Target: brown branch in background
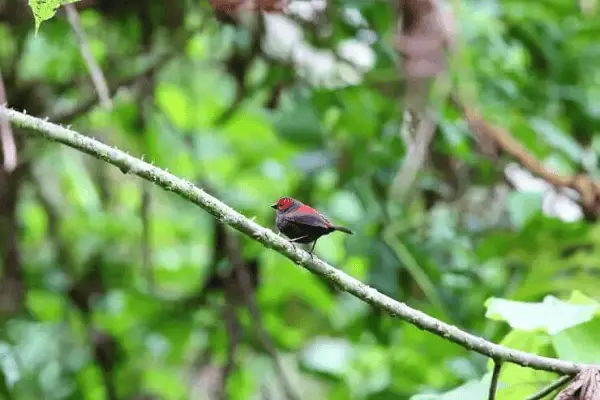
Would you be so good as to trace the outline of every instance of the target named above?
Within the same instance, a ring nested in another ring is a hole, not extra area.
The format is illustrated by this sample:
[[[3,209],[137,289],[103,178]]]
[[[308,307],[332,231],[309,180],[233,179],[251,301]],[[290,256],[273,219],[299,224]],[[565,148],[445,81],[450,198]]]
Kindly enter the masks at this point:
[[[151,209],[152,201],[151,188],[146,181],[141,183],[140,217],[142,224],[141,249],[141,259],[143,271],[146,279],[147,286],[149,293],[154,294],[155,292],[154,270],[152,246],[152,216]],[[137,126],[140,132],[146,133],[148,124],[147,122],[151,117],[153,111],[152,107],[154,90],[154,81],[152,73],[148,73],[141,81],[140,97],[142,97],[141,105],[138,116]]]
[[[106,394],[107,400],[116,400],[117,396],[114,378],[112,374],[119,355],[119,344],[114,337],[93,326],[91,319],[91,302],[105,293],[101,271],[102,265],[102,256],[98,254],[93,254],[85,266],[85,273],[72,283],[68,291],[68,297],[73,307],[79,311],[86,328],[87,339],[95,360],[99,367]],[[48,179],[34,169],[29,174],[29,178],[34,184],[37,199],[45,212],[48,220],[48,228],[46,234],[49,241],[54,249],[56,259],[68,276],[73,277],[77,268],[74,264],[74,259],[68,243],[64,240],[60,227],[63,216],[59,204],[61,199],[52,199],[45,186]]]
[[[228,122],[233,115],[240,109],[243,104],[244,100],[248,97],[246,91],[246,75],[253,61],[261,52],[261,44],[265,29],[265,22],[260,14],[256,21],[256,26],[254,30],[250,32],[251,36],[251,42],[247,51],[241,51],[237,48],[226,61],[225,64],[226,71],[233,77],[236,85],[235,98],[231,105],[224,110],[219,116],[215,118],[213,125],[217,127],[221,126]]]
[[[402,54],[401,76],[405,78],[407,86],[407,107],[418,112],[424,109],[427,105],[427,87],[431,79],[440,75],[446,71],[446,52],[454,41],[454,17],[450,12],[442,11],[435,0],[398,0],[398,33],[396,37],[396,47]]]
[[[581,174],[573,176],[563,176],[549,170],[507,131],[484,120],[478,112],[462,105],[455,95],[452,101],[453,105],[462,111],[470,129],[476,137],[478,145],[485,144],[486,148],[481,150],[486,154],[506,154],[510,156],[531,173],[543,179],[550,184],[560,188],[569,188],[574,190],[580,195],[579,203],[587,220],[596,221],[600,214],[600,183],[593,180],[591,176]]]
[[[509,132],[499,127],[494,126],[483,120],[478,112],[465,107],[464,110],[464,116],[471,131],[481,140],[487,140],[491,147],[492,142],[496,146],[496,150],[507,154],[511,156],[530,172],[557,186],[568,186],[570,183],[570,178],[561,176],[549,171],[533,156],[528,151],[520,142],[513,138]]]
[[[406,141],[408,147],[406,155],[401,167],[396,174],[392,182],[391,189],[391,194],[396,198],[402,198],[409,193],[418,173],[424,165],[426,160],[430,145],[434,137],[437,125],[431,117],[425,116],[419,120],[415,135],[411,135],[412,140]],[[407,112],[404,117],[409,119],[407,124],[412,124],[412,113]],[[406,128],[410,132],[414,130]]]
[[[99,99],[102,106],[107,109],[112,108],[112,102],[110,96],[110,91],[104,75],[100,67],[93,56],[88,40],[82,27],[78,12],[73,4],[69,3],[65,5],[65,9],[67,18],[77,39],[80,50],[91,77]]]
[[[152,259],[151,224],[152,220],[151,215],[151,199],[150,188],[147,182],[141,182],[141,198],[140,213],[142,224],[141,251],[142,264],[149,293],[154,293],[155,288],[154,277],[154,271]]]
[[[435,134],[437,124],[429,110],[428,98],[429,88],[432,82],[438,79],[446,70],[445,52],[454,40],[454,18],[452,14],[442,12],[435,0],[398,0],[398,32],[396,38],[396,47],[402,55],[402,64],[399,71],[406,81],[406,88],[403,105],[403,124],[401,128],[401,135],[406,143],[407,151],[401,167],[397,172],[390,187],[390,196],[402,199],[409,193],[419,171],[423,169],[429,152],[429,148]]]
[[[526,400],[540,400],[552,393],[573,379],[575,377],[568,375],[564,375],[551,384],[545,387],[541,390],[526,398]]]
[[[12,173],[0,169],[0,266],[4,267],[0,274],[0,314],[13,314],[19,311],[23,305],[24,297],[26,289],[22,258],[18,238],[18,223],[17,206],[19,193],[23,182],[22,178],[29,165],[21,164]]]
[[[241,325],[236,314],[235,305],[235,292],[236,286],[231,281],[233,277],[229,277],[230,282],[224,289],[225,293],[226,303],[223,311],[224,315],[225,327],[228,334],[227,355],[226,362],[222,370],[221,386],[219,396],[223,399],[227,399],[227,386],[228,380],[231,374],[235,369],[236,365],[236,352],[240,341]]]
[[[102,251],[92,255],[84,267],[85,271],[84,275],[72,283],[68,291],[68,296],[73,307],[79,311],[86,328],[86,333],[89,345],[91,348],[95,363],[98,365],[102,378],[102,382],[105,388],[107,400],[118,400],[115,382],[116,378],[114,372],[121,353],[120,346],[115,338],[101,329],[94,326],[91,315],[92,309],[92,302],[97,298],[106,294],[105,286],[101,270],[103,263],[103,256]],[[69,269],[73,270],[75,266],[71,266]]]
[[[496,393],[500,374],[502,365],[502,361],[500,360],[494,360],[494,366],[490,384],[488,399],[489,400],[495,400],[496,398]]]
[[[237,279],[239,289],[241,290],[244,301],[253,320],[254,325],[257,331],[259,341],[273,360],[274,366],[280,382],[287,398],[291,400],[299,400],[300,398],[293,388],[286,375],[279,356],[272,339],[263,326],[262,316],[254,298],[254,291],[247,267],[242,257],[242,252],[239,237],[225,227],[223,227],[225,235],[225,245],[234,275]]]
[[[0,116],[0,142],[2,146],[3,166],[6,173],[12,172],[16,168],[18,160],[17,159],[17,151],[14,136],[11,125],[6,117]],[[7,104],[7,97],[2,73],[0,70],[0,105]]]

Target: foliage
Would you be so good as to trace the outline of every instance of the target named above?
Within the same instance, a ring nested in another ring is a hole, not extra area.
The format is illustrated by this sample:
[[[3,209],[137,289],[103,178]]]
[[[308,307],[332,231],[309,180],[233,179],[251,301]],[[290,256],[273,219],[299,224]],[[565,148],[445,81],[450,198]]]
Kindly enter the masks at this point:
[[[75,114],[66,122],[205,187],[242,212],[266,225],[274,223],[270,204],[281,195],[291,195],[320,209],[327,217],[358,232],[352,237],[331,235],[318,242],[317,255],[385,293],[473,333],[514,348],[572,361],[600,363],[600,346],[594,336],[598,329],[600,229],[580,217],[568,219],[569,200],[552,198],[540,183],[524,176],[510,186],[503,180],[504,159],[492,163],[477,152],[465,125],[449,104],[440,108],[440,124],[427,168],[420,173],[411,203],[388,197],[388,188],[407,151],[400,133],[403,81],[394,65],[398,56],[390,41],[397,25],[388,2],[334,1],[322,17],[329,29],[302,20],[297,26],[279,16],[268,16],[265,28],[221,22],[206,2],[133,2],[129,5],[81,9],[82,24],[94,54],[109,82],[123,82],[166,53],[168,61],[114,96],[113,110],[98,107]],[[491,368],[486,359],[370,308],[252,241],[232,234],[193,206],[70,150],[34,141],[22,141],[18,153],[27,170],[19,177],[17,211],[2,210],[2,224],[14,217],[26,289],[23,309],[3,314],[0,344],[3,397],[14,399],[134,398],[151,395],[166,399],[198,398],[213,392],[231,350],[231,329],[240,337],[226,391],[231,399],[259,398],[263,391],[284,399],[279,375],[260,329],[271,338],[289,382],[303,398],[352,399],[486,399]],[[560,172],[598,175],[600,82],[596,67],[600,29],[597,16],[586,16],[572,1],[526,2],[511,1],[455,3],[460,36],[451,70],[453,81],[471,95],[487,117],[506,128],[543,164]],[[0,64],[10,105],[40,116],[67,114],[95,95],[76,41],[66,20],[53,17],[34,35],[27,22],[8,15],[0,31]],[[500,377],[498,399],[524,398],[554,380],[556,375],[505,364]],[[35,30],[55,13],[58,2],[30,2],[36,18]],[[251,280],[243,285],[226,274],[241,260]],[[364,62],[361,67],[338,62],[329,49]],[[243,287],[255,293],[261,319],[251,311]],[[253,37],[279,29],[262,48],[253,45]],[[3,244],[1,264],[6,277],[8,257]],[[237,322],[231,328],[229,308],[236,308]],[[289,42],[302,50],[291,53]]]
[[[37,33],[42,22],[51,19],[55,14],[58,8],[62,5],[72,3],[79,1],[80,0],[29,0],[29,5],[33,13],[35,21],[35,32]]]

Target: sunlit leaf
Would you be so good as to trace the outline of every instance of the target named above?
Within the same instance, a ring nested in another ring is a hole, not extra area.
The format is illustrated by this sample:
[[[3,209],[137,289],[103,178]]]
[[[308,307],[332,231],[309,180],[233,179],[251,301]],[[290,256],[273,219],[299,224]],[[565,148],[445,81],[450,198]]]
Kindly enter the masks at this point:
[[[540,330],[553,335],[567,329],[589,321],[599,309],[600,305],[581,305],[563,301],[551,295],[545,297],[541,303],[528,303],[496,298],[491,298],[486,301],[485,305],[487,309],[486,313],[486,317],[491,319],[505,321],[509,323],[512,328],[525,331]]]
[[[321,337],[315,339],[304,348],[302,355],[302,361],[305,366],[312,370],[337,376],[342,375],[354,353],[352,346],[347,340]]]

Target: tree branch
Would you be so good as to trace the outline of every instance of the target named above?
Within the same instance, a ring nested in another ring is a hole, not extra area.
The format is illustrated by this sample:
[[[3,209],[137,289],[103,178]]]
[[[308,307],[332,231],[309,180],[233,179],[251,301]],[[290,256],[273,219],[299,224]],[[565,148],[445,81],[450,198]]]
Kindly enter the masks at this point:
[[[252,238],[335,285],[341,289],[370,304],[421,329],[442,337],[465,348],[499,361],[508,362],[535,369],[571,375],[580,371],[585,365],[536,355],[498,345],[448,324],[410,307],[383,294],[332,266],[300,249],[268,229],[247,218],[219,200],[186,180],[177,177],[161,169],[118,150],[74,131],[46,121],[0,106],[0,116],[4,115],[15,125],[27,129],[26,133],[33,137],[42,137],[68,146],[118,167],[125,173],[130,173],[149,181],[199,206],[222,222]]]
[[[261,343],[273,361],[275,370],[287,399],[292,400],[300,400],[301,398],[296,392],[284,371],[283,365],[271,338],[269,334],[264,328],[260,311],[256,303],[252,286],[251,278],[248,271],[247,266],[242,257],[242,251],[238,237],[225,230],[225,244],[230,262],[234,271],[233,272],[238,284],[238,288],[241,292],[258,334],[258,338]]]
[[[502,362],[498,360],[494,360],[494,365],[489,391],[488,400],[495,400],[496,398],[496,392],[500,374],[502,365]]]
[[[573,379],[573,376],[564,375],[551,384],[545,387],[541,390],[534,394],[526,398],[526,400],[540,400],[564,385]]]
[[[79,99],[79,101],[71,107],[65,110],[57,110],[49,112],[50,118],[55,121],[61,123],[69,122],[75,118],[92,110],[98,103],[98,97],[93,95]],[[139,79],[145,76],[156,73],[160,69],[172,59],[172,53],[168,52],[159,56],[148,64],[147,66],[140,71],[130,76],[124,78],[113,84],[109,84],[109,92],[113,93],[123,86],[131,86]]]
[[[470,130],[474,133],[475,138],[482,153],[492,158],[499,154],[507,154],[515,160],[532,174],[539,177],[558,188],[570,188],[577,192],[579,196],[577,200],[587,220],[592,222],[597,220],[600,216],[600,181],[595,180],[592,176],[581,174],[567,176],[556,173],[548,169],[517,140],[512,136],[510,132],[485,120],[478,111],[462,104],[457,95],[453,97],[451,103],[456,109],[462,112]]]
[[[241,326],[235,311],[235,306],[232,300],[228,298],[224,306],[223,317],[228,335],[227,352],[227,359],[222,371],[220,394],[220,399],[227,399],[227,386],[229,378],[236,368],[236,353],[240,341],[241,331]],[[228,297],[228,292],[226,288],[226,297]]]
[[[433,118],[422,114],[418,121],[417,129],[403,128],[403,130],[415,130],[415,135],[411,134],[409,139],[406,141],[407,151],[406,155],[401,166],[394,177],[390,192],[396,198],[403,199],[410,190],[419,172],[425,164],[430,146],[435,134],[437,125]],[[416,115],[408,111],[404,113],[405,118],[411,119]],[[403,122],[403,126],[410,125],[412,121],[408,122]]]
[[[81,24],[78,12],[73,4],[65,4],[65,9],[69,23],[70,24],[77,39],[81,53],[89,72],[98,95],[101,105],[107,109],[112,108],[112,102],[110,96],[110,91],[104,75],[100,67],[93,56],[89,43]]]
[[[0,142],[2,149],[3,160],[4,166],[4,170],[8,173],[12,172],[16,167],[18,162],[17,155],[17,150],[11,126],[8,120],[2,117],[0,120]],[[6,104],[7,98],[1,70],[0,72],[0,105]]]

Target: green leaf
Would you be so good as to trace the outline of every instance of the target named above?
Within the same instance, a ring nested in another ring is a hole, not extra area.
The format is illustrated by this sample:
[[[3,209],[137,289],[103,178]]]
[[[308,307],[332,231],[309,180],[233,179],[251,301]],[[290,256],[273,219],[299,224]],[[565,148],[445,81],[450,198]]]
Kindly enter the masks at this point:
[[[556,374],[544,371],[540,371],[510,363],[505,363],[502,368],[499,380],[497,395],[497,400],[505,400],[522,399],[548,385],[556,379]],[[551,341],[547,334],[538,332],[525,332],[516,330],[509,333],[501,342],[502,345],[519,350],[536,354],[542,356],[551,357],[555,357],[551,344]],[[492,368],[493,362],[490,360],[488,364],[488,368]]]
[[[600,346],[598,343],[598,332],[600,332],[600,318],[596,318],[588,322],[569,329],[564,330],[552,337],[552,342],[559,358],[570,361],[579,363],[600,364]]]
[[[275,115],[274,122],[274,126],[279,135],[289,141],[298,145],[313,146],[317,146],[322,142],[321,123],[319,116],[310,100],[298,94],[286,94],[282,96],[280,105]]]
[[[60,322],[64,317],[64,310],[65,306],[63,298],[61,296],[48,291],[38,290],[33,289],[28,291],[26,300],[28,308],[33,315],[35,315],[38,320],[56,322]]]
[[[328,315],[335,305],[333,298],[323,281],[304,269],[297,267],[287,259],[282,259],[281,255],[271,252],[262,255],[262,266],[264,273],[258,293],[258,298],[260,303],[266,305],[285,301],[286,299],[295,297],[302,300],[313,307],[315,311],[319,311],[326,315]]]
[[[51,19],[55,14],[57,10],[60,6],[64,4],[73,3],[80,0],[29,0],[29,5],[31,8],[34,16],[35,24],[35,30],[36,35],[42,22]]]
[[[483,400],[487,398],[491,375],[487,374],[480,380],[471,380],[460,386],[447,392],[439,394],[420,394],[412,396],[409,400],[461,400],[465,399],[476,400]]]
[[[392,358],[389,351],[384,347],[362,344],[354,348],[355,354],[344,373],[344,378],[352,393],[354,398],[364,398],[375,393],[379,393],[389,387],[392,383],[391,364]]]
[[[510,219],[512,224],[519,229],[524,228],[531,218],[541,211],[542,205],[542,193],[528,192],[510,192],[507,203]]]
[[[533,129],[543,136],[547,143],[556,149],[565,152],[571,159],[571,160],[579,162],[581,159],[583,151],[580,146],[574,138],[566,133],[561,129],[551,122],[543,119],[533,118],[531,121],[531,125]]]
[[[184,395],[188,392],[187,386],[185,383],[183,372],[173,368],[163,368],[148,366],[144,374],[144,385],[147,390],[153,393],[160,395],[162,398],[170,400],[177,400],[188,397]]]
[[[306,346],[302,353],[302,362],[306,368],[323,373],[327,373],[336,376],[341,376],[348,366],[350,360],[354,355],[354,350],[351,343],[344,339],[320,337],[322,338],[317,338]]]
[[[515,301],[497,298],[491,298],[486,301],[485,305],[487,309],[486,317],[495,320],[506,321],[514,329],[526,331],[539,330],[554,335],[564,330],[589,321],[599,309],[599,305],[581,305],[563,301],[553,296],[549,295],[544,298],[543,302],[539,303],[531,303]]]
[[[586,305],[592,305],[596,306],[600,305],[596,300],[587,296],[580,291],[578,290],[574,290],[571,294],[570,298],[569,299],[569,303],[575,304]],[[600,306],[597,311],[596,315],[600,315]]]
[[[164,83],[159,85],[156,91],[156,101],[158,105],[175,125],[179,128],[183,130],[189,129],[193,126],[192,103],[191,101],[182,88],[173,84]]]

